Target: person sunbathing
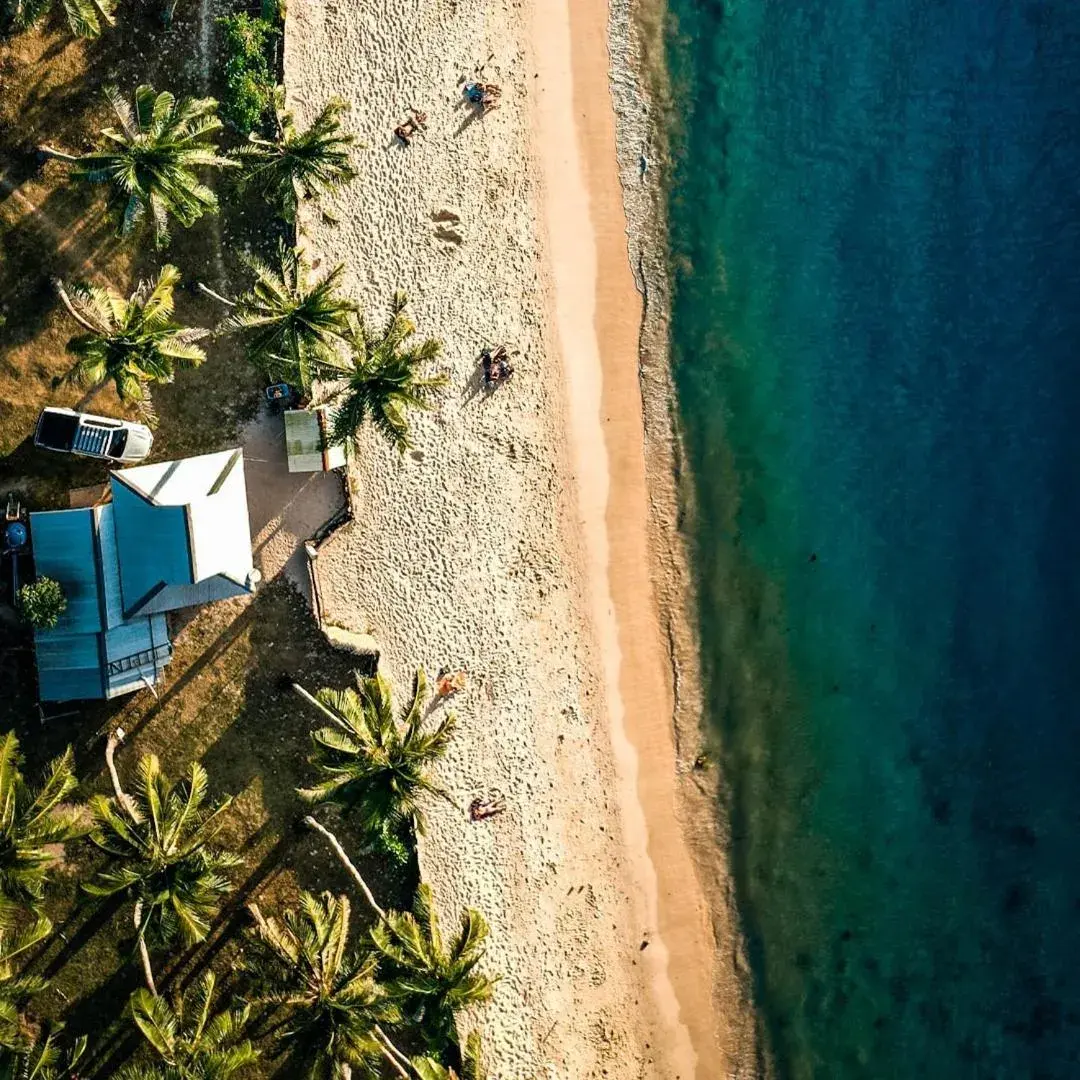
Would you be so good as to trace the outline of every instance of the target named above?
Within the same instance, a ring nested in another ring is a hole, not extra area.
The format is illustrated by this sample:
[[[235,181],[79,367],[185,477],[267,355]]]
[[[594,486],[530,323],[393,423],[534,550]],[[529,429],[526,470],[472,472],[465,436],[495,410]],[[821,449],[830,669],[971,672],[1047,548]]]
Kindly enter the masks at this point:
[[[402,124],[394,129],[394,135],[406,146],[411,145],[411,141],[414,136],[423,133],[426,127],[427,114],[416,110],[412,110],[410,117]]]
[[[509,380],[514,373],[514,369],[510,362],[505,346],[499,346],[493,354],[490,350],[484,350],[482,357],[485,383],[489,388],[493,388]]]
[[[502,813],[506,810],[505,799],[500,794],[488,799],[475,798],[471,803],[469,809],[470,819],[474,822],[478,822]]]
[[[438,678],[436,684],[436,692],[440,698],[445,698],[464,689],[467,683],[467,672],[463,670],[443,672]]]
[[[501,89],[497,84],[485,83],[467,83],[465,89],[465,93],[469,102],[480,107],[482,115],[498,107],[498,100],[501,96]]]

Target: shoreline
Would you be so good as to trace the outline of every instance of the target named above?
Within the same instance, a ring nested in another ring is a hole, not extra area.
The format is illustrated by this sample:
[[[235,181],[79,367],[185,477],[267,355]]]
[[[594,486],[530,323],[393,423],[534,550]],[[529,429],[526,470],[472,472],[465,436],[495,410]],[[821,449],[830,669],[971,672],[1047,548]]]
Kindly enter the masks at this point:
[[[690,539],[695,515],[695,490],[683,443],[670,351],[671,278],[667,244],[667,192],[662,174],[671,167],[666,122],[673,107],[664,42],[665,0],[610,0],[608,35],[610,90],[615,120],[616,161],[625,216],[625,255],[642,299],[642,317],[638,348],[638,370],[649,515],[647,524],[652,582],[669,665],[668,678],[674,697],[669,735],[675,750],[674,809],[708,909],[713,944],[713,1014],[724,1076],[746,1080],[770,1076],[753,996],[752,975],[740,920],[730,862],[730,822],[723,811],[722,771],[715,762],[708,771],[694,768],[700,754],[724,753],[708,730],[700,658],[701,644],[697,617],[699,594],[691,567]],[[640,154],[648,153],[649,168],[643,175],[639,170]]]
[[[664,173],[671,168],[667,126],[673,106],[665,43],[666,0],[610,0],[608,34],[611,98],[615,116],[616,156],[626,227],[626,253],[643,306],[638,351],[638,369],[649,514],[647,524],[652,582],[669,664],[668,677],[674,699],[670,732],[675,751],[674,808],[708,909],[714,950],[713,987],[715,1034],[722,1053],[724,1076],[757,1080],[771,1074],[754,999],[751,968],[741,924],[730,862],[730,822],[725,814],[722,772],[715,761],[708,771],[695,768],[700,755],[722,754],[706,718],[697,612],[700,595],[692,572],[690,546],[696,499],[692,475],[683,446],[670,343],[671,276],[667,244],[667,192]],[[639,154],[648,153],[649,167],[643,175],[639,170]]]
[[[407,289],[420,334],[442,338],[451,387],[434,412],[413,419],[416,451],[401,458],[366,431],[351,471],[357,518],[320,549],[318,570],[326,620],[379,639],[383,667],[400,693],[420,663],[432,674],[447,663],[470,671],[470,688],[452,703],[461,723],[438,777],[461,807],[477,794],[501,793],[508,812],[483,826],[435,799],[420,846],[421,874],[433,885],[444,922],[475,905],[491,922],[489,969],[503,975],[494,1001],[463,1025],[481,1027],[500,1080],[720,1076],[729,1024],[715,1010],[721,968],[690,847],[708,845],[688,829],[671,717],[685,711],[690,668],[681,673],[677,704],[659,614],[669,599],[654,573],[656,492],[645,484],[656,460],[646,453],[637,365],[640,306],[626,254],[626,221],[614,162],[615,128],[608,83],[608,10],[603,0],[543,20],[533,7],[490,10],[484,0],[457,0],[447,11],[409,10],[376,0],[345,18],[310,0],[295,0],[286,25],[284,60],[290,105],[304,123],[332,93],[351,103],[349,125],[367,147],[356,155],[360,179],[327,202],[327,216],[305,207],[298,226],[314,259],[347,263],[346,285],[376,319],[396,287]],[[488,396],[477,381],[479,345],[501,340],[520,350],[515,380]],[[462,107],[461,84],[472,76],[503,85],[502,107],[481,120]],[[412,106],[429,112],[428,134],[406,150],[386,136]],[[557,236],[563,209],[586,231]],[[594,233],[599,246],[594,265],[584,236]],[[576,162],[573,174],[559,172],[560,154]],[[572,258],[549,258],[568,239]],[[558,97],[557,116],[541,116]]]
[[[638,879],[660,946],[651,971],[654,990],[675,1042],[677,1067],[699,1077],[756,1075],[753,1014],[749,1005],[741,943],[722,953],[720,942],[739,940],[726,859],[726,834],[717,821],[717,791],[690,774],[704,739],[691,580],[678,512],[691,493],[675,489],[680,450],[668,353],[668,297],[662,201],[657,172],[638,174],[635,145],[652,160],[665,157],[646,94],[641,39],[628,2],[594,0],[565,7],[569,44],[558,42],[551,11],[533,33],[548,48],[569,50],[569,71],[548,71],[546,85],[573,85],[573,102],[564,104],[562,122],[541,133],[541,158],[548,165],[549,188],[560,191],[547,225],[557,238],[552,260],[556,298],[563,292],[564,318],[577,351],[587,317],[599,346],[584,364],[566,363],[571,399],[571,435],[576,439],[584,522],[592,553],[589,577],[607,665],[615,751],[622,776],[624,827],[638,866]],[[559,141],[571,127],[580,148],[584,208],[567,213],[571,151]],[[580,255],[591,235],[597,254],[591,285]],[[590,318],[580,297],[591,290],[596,304]],[[702,880],[716,887],[715,901],[702,889]]]

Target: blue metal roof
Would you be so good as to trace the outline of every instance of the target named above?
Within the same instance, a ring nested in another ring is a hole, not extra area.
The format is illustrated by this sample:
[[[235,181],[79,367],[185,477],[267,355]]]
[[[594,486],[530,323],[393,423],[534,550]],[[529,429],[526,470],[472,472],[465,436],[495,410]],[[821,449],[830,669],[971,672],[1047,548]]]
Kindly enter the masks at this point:
[[[30,517],[34,560],[37,575],[54,579],[59,583],[67,600],[67,609],[51,634],[96,633],[102,629],[102,594],[98,568],[93,509],[33,513]]]
[[[39,680],[39,696],[42,701],[63,701],[109,697],[156,682],[172,652],[163,617],[125,620],[122,615],[113,505],[95,508],[30,514],[36,573],[58,580],[69,603],[55,629],[35,632],[35,648]]]
[[[100,634],[83,634],[65,635],[52,632],[34,634],[39,683],[39,696],[42,701],[64,701],[104,697],[103,668],[100,653]]]
[[[41,700],[52,701],[112,697],[157,681],[172,653],[163,611],[254,592],[256,577],[253,571],[242,452],[238,449],[176,461],[136,467],[111,475],[112,504],[95,508],[31,514],[31,531],[37,575],[56,579],[69,603],[56,628],[35,634]]]
[[[154,591],[165,585],[193,582],[186,507],[182,506],[155,506],[120,482],[113,475],[112,490],[124,611],[133,611]]]

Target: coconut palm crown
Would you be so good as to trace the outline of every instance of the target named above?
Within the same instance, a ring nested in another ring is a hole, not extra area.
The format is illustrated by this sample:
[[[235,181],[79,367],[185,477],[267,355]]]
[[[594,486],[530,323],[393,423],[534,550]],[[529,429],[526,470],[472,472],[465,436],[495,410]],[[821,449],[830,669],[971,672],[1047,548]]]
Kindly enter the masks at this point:
[[[32,1035],[21,1013],[22,1006],[33,996],[45,989],[48,981],[38,976],[22,974],[17,971],[16,961],[48,936],[52,930],[52,923],[46,916],[38,916],[31,924],[16,930],[0,927],[0,1048],[15,1051],[26,1051],[33,1045]]]
[[[234,310],[223,324],[223,329],[243,333],[249,358],[272,377],[289,379],[308,392],[316,378],[341,379],[345,373],[341,350],[351,338],[357,304],[338,293],[345,267],[341,264],[319,279],[312,279],[310,266],[300,249],[281,244],[278,253],[278,268],[273,268],[256,257],[247,257],[243,260],[256,279],[250,290],[235,300]]]
[[[0,1054],[0,1080],[78,1080],[78,1073],[74,1070],[86,1052],[88,1040],[86,1036],[81,1036],[69,1042],[60,1040],[60,1034],[65,1026],[61,1023],[56,1023],[46,1030],[41,1031],[17,1050],[10,1050]]]
[[[170,238],[170,217],[186,227],[218,207],[216,195],[199,179],[198,170],[209,168],[233,168],[239,163],[217,154],[209,138],[222,127],[214,98],[177,100],[170,92],[157,93],[149,85],[141,85],[134,94],[134,107],[113,87],[104,91],[120,126],[102,129],[104,148],[76,157],[42,146],[42,153],[75,164],[75,175],[91,182],[109,184],[121,204],[120,235],[129,236],[148,214],[157,248],[166,246]]]
[[[331,442],[340,443],[355,436],[365,421],[369,421],[401,452],[412,447],[406,414],[409,408],[431,410],[434,392],[448,382],[445,374],[425,374],[424,370],[441,353],[441,342],[428,338],[415,345],[410,343],[417,326],[405,312],[407,297],[400,289],[392,299],[389,318],[380,330],[375,330],[359,320],[353,339],[352,355],[347,384],[335,406]]]
[[[209,803],[207,774],[200,764],[192,763],[188,776],[174,784],[162,771],[156,755],[146,755],[140,760],[133,796],[129,796],[127,808],[115,797],[96,796],[90,801],[96,825],[90,837],[97,846],[114,857],[115,862],[83,887],[91,895],[106,897],[126,892],[140,905],[141,917],[137,932],[157,944],[170,944],[178,940],[189,946],[206,938],[222,897],[233,887],[224,872],[242,861],[211,843],[222,825],[220,816],[229,805],[231,798]]]
[[[372,1077],[382,1076],[380,1063],[391,1053],[378,1025],[400,1021],[399,1009],[376,981],[377,959],[372,953],[348,948],[350,906],[346,896],[301,894],[299,909],[286,912],[282,921],[264,917],[255,904],[250,908],[255,924],[243,963],[254,981],[256,1001],[285,1011],[277,1046],[278,1052],[296,1055],[295,1061],[312,1080],[330,1080],[344,1074],[343,1065]]]
[[[81,807],[64,805],[64,800],[78,785],[72,769],[73,757],[70,747],[47,766],[41,784],[36,790],[28,785],[21,771],[22,760],[16,736],[10,731],[0,741],[0,900],[29,905],[35,908],[42,899],[48,874],[62,857],[62,845],[90,831]]]
[[[421,668],[417,673],[413,695],[400,723],[395,719],[390,685],[382,674],[358,680],[358,690],[320,690],[314,700],[331,723],[311,733],[315,749],[311,759],[322,778],[315,786],[299,790],[300,797],[309,804],[331,802],[353,811],[360,827],[370,836],[396,830],[401,823],[411,823],[422,833],[426,822],[418,801],[423,792],[445,794],[430,778],[430,766],[444,754],[457,721],[454,713],[445,714],[434,728],[425,731],[426,676]]]
[[[71,33],[77,37],[86,38],[97,38],[104,27],[114,25],[113,13],[115,8],[115,0],[61,0],[62,9]],[[17,30],[24,30],[37,23],[54,7],[54,0],[0,0],[0,21],[8,23]]]
[[[382,959],[381,967],[390,984],[390,992],[404,999],[406,1013],[418,1016],[429,1039],[435,1046],[443,1046],[455,1039],[454,1014],[460,1007],[486,1002],[492,996],[495,980],[475,970],[485,955],[484,943],[488,933],[488,925],[480,912],[469,908],[462,913],[459,931],[448,940],[443,935],[435,909],[431,887],[423,882],[418,888],[412,913],[389,912],[372,927],[371,937],[376,950]]]
[[[120,1070],[116,1080],[140,1080],[154,1078],[161,1080],[230,1080],[258,1058],[258,1053],[243,1033],[251,1012],[248,1005],[217,1012],[213,1011],[216,981],[213,973],[208,971],[182,996],[178,996],[171,1002],[144,989],[137,990],[130,999],[131,1016],[154,1054],[155,1061],[151,1069],[135,1063]]]
[[[348,157],[356,136],[343,132],[340,119],[348,107],[340,98],[331,98],[306,130],[298,129],[293,113],[284,108],[284,88],[278,86],[275,96],[276,136],[270,139],[253,132],[249,137],[249,144],[234,153],[245,169],[242,184],[256,191],[276,208],[288,222],[294,221],[299,201],[320,197],[353,180],[356,175]]]
[[[180,282],[180,272],[174,265],[164,265],[155,280],[141,283],[127,301],[112,289],[80,284],[68,292],[61,281],[56,283],[59,294],[70,314],[86,332],[71,339],[67,349],[78,358],[66,376],[67,381],[92,386],[112,381],[121,400],[139,400],[144,397],[144,384],[151,382],[167,383],[173,380],[177,367],[198,367],[205,359],[205,353],[198,343],[210,333],[205,329],[183,327],[173,321],[175,286]]]
[[[413,1068],[420,1080],[487,1080],[488,1074],[482,1048],[481,1038],[478,1031],[473,1031],[469,1035],[462,1050],[462,1070],[460,1074],[453,1069],[443,1065],[431,1057],[414,1058],[411,1063]]]

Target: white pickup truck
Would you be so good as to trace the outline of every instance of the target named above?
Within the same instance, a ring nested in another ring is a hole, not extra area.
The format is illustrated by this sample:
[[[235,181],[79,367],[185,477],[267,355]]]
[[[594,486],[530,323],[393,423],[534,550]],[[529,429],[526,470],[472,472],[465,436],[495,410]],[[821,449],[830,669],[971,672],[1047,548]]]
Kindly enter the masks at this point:
[[[37,447],[101,459],[125,462],[143,461],[150,454],[153,438],[151,431],[143,424],[77,412],[68,408],[48,407],[41,413],[35,430],[34,443]]]

